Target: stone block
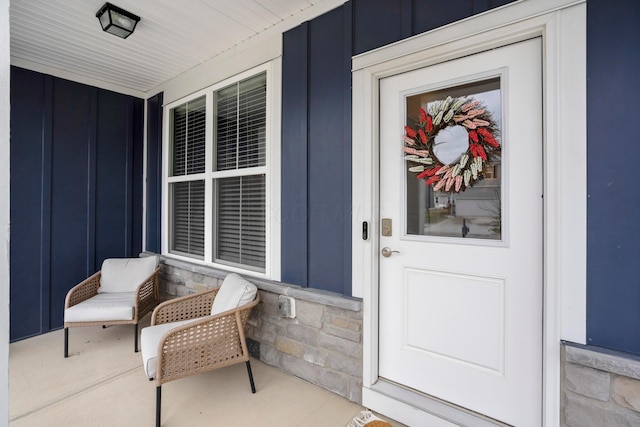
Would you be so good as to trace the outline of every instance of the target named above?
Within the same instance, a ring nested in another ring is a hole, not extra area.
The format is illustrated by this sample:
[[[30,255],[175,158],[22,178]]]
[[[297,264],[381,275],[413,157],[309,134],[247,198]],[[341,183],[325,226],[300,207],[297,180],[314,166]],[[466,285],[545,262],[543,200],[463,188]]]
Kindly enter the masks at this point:
[[[261,291],[260,294],[262,310],[267,315],[276,317],[280,317],[278,311],[278,300],[277,295],[270,293]]]
[[[304,354],[304,345],[299,342],[283,336],[277,336],[275,344],[275,348],[279,351],[297,358],[301,358]]]
[[[326,364],[327,367],[351,376],[360,378],[362,375],[362,360],[357,358],[350,357],[332,352],[333,353],[329,353]]]
[[[259,290],[261,298],[264,304],[269,305],[275,305],[277,306],[279,295],[274,293],[261,290]]]
[[[640,412],[640,381],[638,380],[625,377],[616,377],[613,382],[612,396],[615,402],[619,405],[637,412]]]
[[[176,289],[176,296],[181,297],[181,296],[185,296],[193,293],[194,292],[185,286],[177,286]]]
[[[582,395],[602,401],[608,401],[610,392],[610,374],[606,372],[569,363],[565,365],[565,387],[569,390]]]
[[[250,356],[254,358],[260,359],[261,355],[261,349],[260,351],[261,343],[257,341],[247,337],[246,342],[248,351]]]
[[[361,331],[362,327],[362,321],[358,319],[355,319],[336,314],[327,314],[325,322],[336,327],[353,331]]]
[[[318,384],[319,373],[324,370],[317,365],[315,365],[307,362],[302,359],[299,359],[282,353],[280,360],[280,367],[287,372],[293,375],[315,384]]]
[[[261,342],[266,343],[275,344],[276,339],[278,335],[276,328],[276,325],[266,322],[262,322],[260,328],[248,329],[251,337]]]
[[[351,379],[349,386],[349,392],[347,398],[351,401],[360,404],[362,403],[362,382],[358,379]]]
[[[268,365],[280,367],[279,359],[281,354],[271,345],[261,343],[260,348],[260,360]]]
[[[355,310],[357,311],[342,308],[333,306],[326,306],[326,313],[329,315],[336,315],[345,317],[356,320],[362,320],[362,310]]]
[[[302,324],[307,325],[313,327],[317,329],[321,328],[323,322],[324,310],[323,306],[318,304],[306,302],[298,299],[296,302],[296,317],[298,321]]]
[[[262,322],[265,324],[269,324],[274,326],[277,335],[285,335],[286,337],[286,332],[288,324],[290,323],[290,319],[285,319],[280,317],[270,316],[263,314],[261,317]]]
[[[337,372],[332,371],[327,369],[323,369],[320,373],[318,381],[318,384],[327,389],[344,397],[348,396],[349,385],[351,378]]]
[[[640,380],[640,361],[628,358],[621,355],[602,352],[571,346],[565,346],[565,355],[566,361],[604,371]]]
[[[606,426],[627,427],[637,427],[640,423],[640,414],[634,412],[611,403],[600,402],[586,397],[574,394],[566,394],[565,423],[566,427],[602,427]]]
[[[296,324],[294,323],[287,326],[286,332],[287,336],[297,341],[299,341],[311,346],[317,346],[318,340],[318,335],[319,331],[315,328],[301,324]]]
[[[316,348],[308,346],[304,346],[304,353],[302,357],[306,362],[311,363],[317,365],[321,367],[325,367],[328,356],[329,353],[324,349],[320,348]]]
[[[325,324],[323,331],[331,335],[343,338],[357,343],[361,343],[361,332],[348,329],[345,329],[333,326],[334,325]]]
[[[362,358],[362,345],[346,339],[328,334],[324,332],[320,332],[318,336],[318,345],[345,355],[356,358]]]
[[[190,287],[196,292],[200,292],[205,291],[209,289],[206,285],[202,284],[195,284],[195,283]]]

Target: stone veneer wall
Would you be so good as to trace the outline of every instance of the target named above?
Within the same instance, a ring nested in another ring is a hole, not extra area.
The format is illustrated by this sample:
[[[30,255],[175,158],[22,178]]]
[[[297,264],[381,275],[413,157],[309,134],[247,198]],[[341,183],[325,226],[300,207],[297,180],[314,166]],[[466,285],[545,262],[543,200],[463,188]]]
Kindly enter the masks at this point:
[[[640,426],[640,358],[622,353],[596,348],[568,344],[563,346],[562,364],[564,373],[562,386],[563,410],[562,425],[572,427]]]
[[[246,330],[251,356],[291,374],[345,397],[353,402],[362,403],[362,304],[358,299],[296,286],[247,277],[252,282],[258,285],[261,301],[250,317]],[[220,270],[170,259],[164,259],[160,274],[161,291],[172,296],[181,296],[219,286],[227,273]],[[292,319],[281,317],[278,313],[278,299],[280,295],[286,295],[295,299],[296,317]]]

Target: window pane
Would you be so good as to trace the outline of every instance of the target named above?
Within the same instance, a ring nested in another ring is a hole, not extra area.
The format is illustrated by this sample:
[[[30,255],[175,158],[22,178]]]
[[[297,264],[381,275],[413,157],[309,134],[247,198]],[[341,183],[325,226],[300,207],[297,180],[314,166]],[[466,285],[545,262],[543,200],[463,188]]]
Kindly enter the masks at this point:
[[[205,185],[204,180],[196,181],[182,182],[171,184],[171,192],[172,214],[171,251],[200,257],[204,256],[204,217],[205,193],[204,189]]]
[[[173,109],[171,118],[172,124],[172,161],[171,176],[178,176],[188,174],[201,173],[205,171],[205,134],[206,114],[205,97],[201,97]]]
[[[406,160],[406,234],[411,235],[502,240],[502,165],[500,129],[501,125],[501,107],[500,78],[486,80],[435,91],[406,96],[407,127],[423,133],[424,143],[419,135],[405,140],[404,156]],[[436,121],[437,112],[449,104],[451,105],[451,117]],[[419,118],[421,108],[429,118]]]
[[[266,75],[262,74],[222,89],[216,93],[216,170],[220,171],[266,165]]]
[[[265,175],[255,175],[220,179],[216,180],[217,200],[216,247],[216,260],[234,264],[248,266],[263,270],[265,266]]]

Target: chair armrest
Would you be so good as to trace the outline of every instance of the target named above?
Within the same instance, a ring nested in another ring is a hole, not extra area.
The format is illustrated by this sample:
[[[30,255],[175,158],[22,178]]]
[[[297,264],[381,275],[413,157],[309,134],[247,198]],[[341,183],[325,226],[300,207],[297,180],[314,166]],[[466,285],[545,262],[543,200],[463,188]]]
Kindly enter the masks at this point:
[[[156,380],[159,385],[166,382],[198,373],[204,372],[249,360],[249,355],[244,332],[245,325],[252,310],[260,301],[257,295],[255,300],[243,306],[213,316],[209,315],[171,330],[162,337],[158,344],[158,360]]]
[[[173,322],[183,320],[193,319],[210,315],[213,302],[219,288],[204,291],[169,300],[158,305],[154,310],[151,321],[151,325]]]
[[[136,299],[135,304],[137,315],[139,319],[143,317],[154,309],[158,302],[159,291],[158,274],[161,267],[157,267],[155,271],[136,289]]]
[[[69,290],[65,299],[65,309],[69,308],[82,302],[94,296],[98,293],[97,291],[100,285],[101,272],[99,271],[87,278]]]

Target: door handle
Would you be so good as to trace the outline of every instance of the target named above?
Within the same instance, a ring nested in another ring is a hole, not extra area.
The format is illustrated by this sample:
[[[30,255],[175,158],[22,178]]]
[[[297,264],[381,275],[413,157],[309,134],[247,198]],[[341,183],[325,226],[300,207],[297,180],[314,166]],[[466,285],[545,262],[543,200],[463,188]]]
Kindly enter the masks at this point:
[[[388,247],[383,247],[385,248],[382,248],[381,252],[384,257],[389,257],[394,253],[398,253],[400,252],[396,250],[392,250]]]

